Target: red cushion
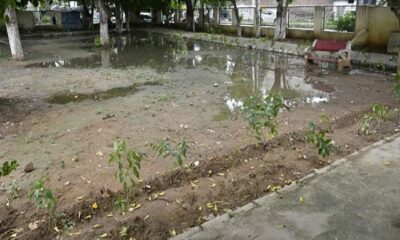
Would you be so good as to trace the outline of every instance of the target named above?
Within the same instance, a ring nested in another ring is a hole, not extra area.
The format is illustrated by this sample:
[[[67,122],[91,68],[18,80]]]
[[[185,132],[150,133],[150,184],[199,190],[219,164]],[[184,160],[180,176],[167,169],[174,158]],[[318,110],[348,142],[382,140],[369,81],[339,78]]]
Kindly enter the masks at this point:
[[[343,41],[322,40],[321,40],[317,40],[315,47],[315,50],[319,51],[323,51],[336,52],[343,49],[346,49],[347,42]]]

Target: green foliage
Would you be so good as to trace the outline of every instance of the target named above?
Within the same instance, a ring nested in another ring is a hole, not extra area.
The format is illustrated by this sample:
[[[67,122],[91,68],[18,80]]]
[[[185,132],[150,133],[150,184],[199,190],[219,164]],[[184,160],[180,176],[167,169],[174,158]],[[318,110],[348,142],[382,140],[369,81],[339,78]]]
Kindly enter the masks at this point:
[[[136,194],[139,188],[139,182],[141,163],[146,155],[133,149],[128,150],[125,141],[121,141],[114,142],[114,149],[110,156],[109,160],[109,164],[116,163],[117,169],[115,175],[118,180],[122,186],[123,190],[127,196],[127,198]]]
[[[379,127],[382,121],[385,122],[389,119],[389,109],[388,107],[381,104],[374,104],[371,111],[365,114],[364,115],[361,122],[360,127],[360,131],[368,136],[371,132],[371,125],[376,123],[376,127]]]
[[[124,213],[127,212],[129,205],[129,203],[127,199],[120,196],[116,197],[113,201],[113,207],[119,211],[120,213]]]
[[[40,209],[46,209],[50,220],[54,220],[56,210],[58,201],[57,200],[51,189],[45,187],[43,178],[36,181],[35,182],[29,194],[29,199],[34,202],[35,205]]]
[[[171,156],[175,159],[175,162],[178,166],[183,167],[183,161],[186,159],[189,146],[184,138],[178,142],[177,143],[171,140],[168,137],[156,143],[152,143],[150,146],[153,151],[158,155],[156,156],[161,156],[164,158]]]
[[[339,16],[337,20],[334,20],[335,29],[339,31],[341,31],[354,32],[355,28],[356,17],[356,13],[354,12],[346,12],[344,15],[340,16]]]
[[[12,160],[10,164],[8,161],[4,162],[0,169],[0,177],[9,175],[11,172],[16,170],[19,165],[16,160]]]
[[[96,36],[94,39],[94,46],[98,48],[102,46],[101,45],[100,36]]]
[[[325,113],[321,113],[323,114],[320,114],[320,123],[326,131],[327,132],[332,132],[332,129],[329,117]]]
[[[325,157],[329,156],[330,152],[330,148],[332,144],[332,143],[331,139],[326,138],[325,135],[327,131],[325,130],[321,130],[317,129],[317,127],[315,123],[311,122],[308,125],[308,129],[306,133],[306,138],[309,143],[313,144],[317,147],[318,151],[318,154],[325,158]]]
[[[264,97],[255,96],[251,96],[244,101],[244,109],[246,116],[251,128],[255,131],[256,137],[259,141],[264,142],[265,138],[268,133],[274,136],[278,133],[276,117],[277,117],[280,110],[287,107],[284,100],[283,95],[279,94],[270,93],[268,96]],[[269,132],[265,132],[267,128]]]

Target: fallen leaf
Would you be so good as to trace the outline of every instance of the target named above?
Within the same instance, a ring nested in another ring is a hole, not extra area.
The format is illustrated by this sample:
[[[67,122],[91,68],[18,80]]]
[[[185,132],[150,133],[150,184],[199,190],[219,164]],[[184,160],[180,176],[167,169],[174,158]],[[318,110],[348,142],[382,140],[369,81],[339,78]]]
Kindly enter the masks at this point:
[[[103,225],[101,224],[95,224],[93,227],[93,229],[99,229],[103,227]]]
[[[96,153],[96,156],[103,156],[104,155],[103,152],[99,151]]]
[[[150,216],[151,215],[146,215],[143,219],[144,221],[148,219]]]
[[[100,238],[107,238],[109,235],[107,233],[103,233],[105,234],[100,235]]]
[[[78,232],[74,233],[69,233],[68,235],[69,237],[76,236],[80,235],[81,233],[82,232]]]
[[[214,188],[217,186],[215,183],[214,183],[213,182],[211,186],[209,187]]]
[[[97,209],[98,207],[97,203],[95,201],[92,205],[92,209]]]
[[[30,222],[28,226],[31,231],[36,230],[38,227],[37,223],[35,222],[31,223]]]
[[[177,235],[175,230],[174,229],[169,231],[171,236],[173,237]]]
[[[162,192],[157,195],[161,196],[164,196],[165,194],[165,192]]]
[[[305,200],[304,199],[301,195],[299,198],[299,201],[302,203],[304,203]]]

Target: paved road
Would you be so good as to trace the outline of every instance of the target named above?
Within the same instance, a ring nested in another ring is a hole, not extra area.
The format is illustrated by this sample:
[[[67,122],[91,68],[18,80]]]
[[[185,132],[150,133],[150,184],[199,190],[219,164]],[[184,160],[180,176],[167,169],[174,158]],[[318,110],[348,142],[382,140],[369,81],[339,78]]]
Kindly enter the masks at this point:
[[[302,184],[292,185],[282,190],[280,194],[270,194],[230,214],[226,214],[178,236],[173,240],[200,240],[229,239],[240,240],[244,239],[271,240],[345,240],[400,240],[400,135],[389,140],[380,142],[371,146],[305,178]]]

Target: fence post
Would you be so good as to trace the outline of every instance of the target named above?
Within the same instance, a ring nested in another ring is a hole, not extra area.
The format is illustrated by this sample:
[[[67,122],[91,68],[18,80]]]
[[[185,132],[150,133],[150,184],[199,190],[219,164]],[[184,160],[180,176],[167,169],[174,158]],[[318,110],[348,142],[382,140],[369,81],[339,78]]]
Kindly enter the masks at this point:
[[[175,19],[174,20],[175,24],[178,24],[180,19],[180,15],[179,17],[180,13],[179,9],[175,9],[174,12],[175,10],[175,16],[174,17]]]
[[[202,27],[204,26],[204,8],[200,8],[199,10],[198,8],[199,14],[198,24]]]
[[[215,25],[219,25],[219,16],[220,14],[219,9],[218,7],[214,7],[213,9],[213,13],[214,23]]]
[[[314,38],[319,38],[322,34],[324,30],[324,16],[325,8],[322,6],[315,6],[314,17],[314,28],[313,26],[314,34]]]

